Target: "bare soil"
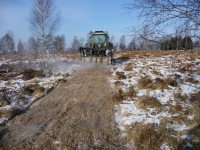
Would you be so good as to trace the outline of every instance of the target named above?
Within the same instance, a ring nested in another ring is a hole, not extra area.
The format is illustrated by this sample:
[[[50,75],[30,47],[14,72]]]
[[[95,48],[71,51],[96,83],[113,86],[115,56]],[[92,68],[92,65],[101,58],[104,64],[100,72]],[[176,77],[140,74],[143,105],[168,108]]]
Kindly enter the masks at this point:
[[[113,98],[113,91],[108,80],[111,75],[110,69],[102,67],[95,67],[77,72],[75,76],[71,78],[67,78],[66,82],[59,83],[59,85],[52,91],[38,101],[33,104],[27,112],[17,116],[8,122],[6,126],[0,128],[0,149],[4,149],[9,150],[9,149],[26,150],[32,149],[36,150],[51,149],[60,149],[64,150],[79,149],[127,149],[123,146],[127,143],[125,139],[120,138],[120,133],[116,127],[113,117],[113,105],[118,104]]]

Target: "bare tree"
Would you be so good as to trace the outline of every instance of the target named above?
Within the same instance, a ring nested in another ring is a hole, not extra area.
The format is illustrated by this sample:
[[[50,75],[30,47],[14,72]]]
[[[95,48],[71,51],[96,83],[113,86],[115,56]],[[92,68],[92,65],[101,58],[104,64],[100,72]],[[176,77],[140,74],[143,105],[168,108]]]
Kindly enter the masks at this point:
[[[73,40],[71,44],[71,47],[73,51],[78,51],[80,46],[80,42],[77,37],[78,36],[74,36]]]
[[[176,50],[180,50],[181,48],[182,36],[182,32],[179,27],[176,27],[175,30],[176,46]]]
[[[134,38],[132,38],[132,39],[128,45],[128,50],[136,50],[136,43]]]
[[[40,49],[40,44],[41,46],[40,42],[41,44],[40,40],[41,41],[38,37],[37,39],[33,37],[30,37],[28,41],[28,43],[29,51],[35,53],[39,53]]]
[[[65,36],[64,35],[60,36],[59,35],[55,37],[54,40],[54,46],[56,51],[59,52],[63,52],[65,49],[66,42],[65,41]]]
[[[47,43],[49,39],[58,29],[60,27],[61,21],[60,13],[57,11],[54,2],[54,0],[33,0],[31,13],[30,16],[29,20],[30,24],[30,29],[34,36],[35,36],[42,39],[43,43],[43,46],[48,56],[48,60],[47,61],[46,66],[48,65],[50,54],[49,56],[49,51],[47,45]]]
[[[4,53],[2,54],[7,53],[14,53],[15,49],[14,36],[12,31],[8,31],[2,38],[0,42],[1,44],[0,43],[1,47],[1,53]]]
[[[81,48],[82,46],[83,48],[84,44],[85,39],[84,38],[80,38],[79,40]]]
[[[21,54],[25,53],[24,45],[23,44],[21,40],[19,40],[17,48],[17,53]]]
[[[116,36],[112,35],[109,41],[112,43],[113,43],[113,50],[116,51],[118,50],[118,43],[115,42],[115,37]]]
[[[115,42],[115,36],[113,34],[110,39],[110,42],[114,44]]]
[[[113,49],[114,51],[118,51],[119,43],[117,42],[113,44]]]
[[[140,12],[138,16],[137,16],[140,22],[141,21],[146,24],[148,24],[149,29],[155,33],[160,34],[163,30],[169,26],[173,26],[177,23],[181,29],[184,30],[184,29],[196,31],[194,36],[199,36],[199,32],[200,18],[200,0],[141,0],[134,0],[134,1],[130,3],[125,3],[124,8],[128,10],[129,14],[132,11],[138,11]],[[132,26],[132,30],[136,29]],[[139,31],[139,27],[135,27],[138,28]]]
[[[122,35],[122,38],[121,36],[119,44],[120,50],[124,51],[126,49],[125,36],[126,35]]]
[[[54,36],[52,35],[50,35],[47,41],[47,45],[46,43],[47,47],[48,51],[49,49],[49,52],[54,52],[55,51],[54,42]]]
[[[28,53],[29,51],[28,42],[24,42],[22,43],[24,48],[24,53]]]

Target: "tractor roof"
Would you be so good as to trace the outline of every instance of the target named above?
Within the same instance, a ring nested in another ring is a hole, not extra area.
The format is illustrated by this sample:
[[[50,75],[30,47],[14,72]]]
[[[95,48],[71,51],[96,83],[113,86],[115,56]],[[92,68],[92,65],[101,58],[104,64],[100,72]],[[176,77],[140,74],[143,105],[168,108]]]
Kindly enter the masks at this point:
[[[96,32],[91,32],[91,33],[96,35],[97,34],[108,34],[108,32],[106,31],[94,31]]]

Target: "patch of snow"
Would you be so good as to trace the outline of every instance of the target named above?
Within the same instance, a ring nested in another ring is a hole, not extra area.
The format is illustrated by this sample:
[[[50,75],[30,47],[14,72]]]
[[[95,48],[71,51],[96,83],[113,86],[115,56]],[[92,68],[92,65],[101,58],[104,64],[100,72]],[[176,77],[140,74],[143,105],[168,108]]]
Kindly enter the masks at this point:
[[[192,115],[191,116],[187,116],[189,120],[194,120],[194,117],[196,116]]]
[[[170,150],[170,147],[165,143],[163,143],[160,148],[160,150]]]
[[[182,89],[182,93],[185,94],[189,95],[191,93],[197,92],[197,88],[194,87],[187,84],[184,84],[180,85],[180,88]]]
[[[117,111],[116,110],[115,116],[116,122],[117,122],[121,125],[120,128],[124,128],[123,126],[132,124],[133,123],[137,122],[150,123],[160,124],[160,118],[169,118],[173,116],[177,116],[180,114],[174,114],[172,115],[167,112],[161,112],[154,115],[151,114],[151,111],[148,112],[141,109],[138,109],[135,105],[133,101],[123,101],[123,104],[120,104],[120,108],[115,106],[116,109],[120,109]],[[179,126],[172,126],[169,127],[177,129],[179,127],[180,129],[180,131],[183,127],[183,125]],[[118,113],[122,112],[121,113],[121,114]],[[152,110],[154,109],[149,109]],[[120,120],[121,119],[123,120]]]
[[[187,142],[187,147],[192,148],[193,148],[193,145],[189,142]]]
[[[168,124],[167,123],[166,128],[171,128],[177,131],[181,131],[188,130],[191,128],[189,127],[184,123],[180,124]]]
[[[190,140],[194,138],[194,135],[185,134],[180,137],[183,139],[185,139]]]
[[[0,118],[0,125],[4,125],[7,120],[9,120],[5,117],[1,117],[3,118]]]
[[[54,144],[59,145],[57,144],[61,144],[61,141],[55,141]]]
[[[137,97],[143,96],[147,94],[147,90],[145,89],[141,90],[138,90],[137,96],[139,96]]]
[[[132,144],[130,143],[128,143],[124,145],[127,149],[128,150],[134,150],[134,148]]]
[[[88,145],[84,143],[81,141],[79,141],[78,144],[78,150],[87,150],[88,149]]]
[[[114,118],[116,123],[116,127],[119,129],[121,130],[119,131],[124,131],[125,129],[123,121],[123,118],[121,114],[121,110],[119,106],[117,105],[115,105],[114,108],[113,107],[115,113],[114,114]]]
[[[159,102],[163,105],[167,103],[169,100],[174,98],[174,95],[172,91],[170,90],[163,90],[165,91],[159,90],[154,90],[149,92],[149,96],[156,97]]]

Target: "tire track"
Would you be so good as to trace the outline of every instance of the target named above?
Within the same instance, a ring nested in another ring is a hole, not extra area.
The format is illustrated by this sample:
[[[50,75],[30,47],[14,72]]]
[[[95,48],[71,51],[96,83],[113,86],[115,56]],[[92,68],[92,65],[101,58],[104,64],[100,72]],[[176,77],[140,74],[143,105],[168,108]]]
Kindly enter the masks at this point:
[[[118,149],[123,150],[126,143],[125,139],[118,138],[119,132],[115,127],[115,124],[113,118],[113,105],[115,102],[112,98],[112,90],[107,80],[111,74],[108,68],[99,68],[97,69],[89,69],[78,72],[77,75],[72,78],[67,80],[66,83],[61,83],[51,92],[33,105],[32,105],[30,110],[26,113],[16,117],[12,120],[4,127],[6,131],[4,135],[2,136],[0,145],[2,149],[50,149]]]

